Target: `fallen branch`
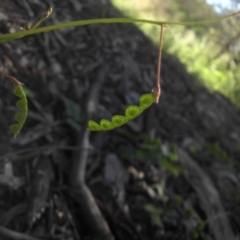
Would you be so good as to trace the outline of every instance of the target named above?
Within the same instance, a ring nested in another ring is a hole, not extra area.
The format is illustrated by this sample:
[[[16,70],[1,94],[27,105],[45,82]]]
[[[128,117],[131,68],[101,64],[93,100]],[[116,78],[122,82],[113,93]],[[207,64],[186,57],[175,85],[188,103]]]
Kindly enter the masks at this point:
[[[71,175],[71,184],[74,189],[74,192],[78,202],[81,210],[81,214],[87,222],[94,235],[103,240],[115,240],[106,221],[102,215],[91,192],[85,182],[85,175],[87,162],[89,143],[89,132],[87,129],[88,120],[95,111],[99,93],[104,80],[105,80],[107,71],[106,67],[102,67],[98,75],[99,77],[98,81],[96,81],[90,92],[88,96],[87,102],[85,104],[86,111],[85,119],[85,123],[81,126],[83,126],[83,130],[81,134],[77,132],[77,141],[79,144],[79,149],[83,149],[77,152],[74,157],[70,177]]]

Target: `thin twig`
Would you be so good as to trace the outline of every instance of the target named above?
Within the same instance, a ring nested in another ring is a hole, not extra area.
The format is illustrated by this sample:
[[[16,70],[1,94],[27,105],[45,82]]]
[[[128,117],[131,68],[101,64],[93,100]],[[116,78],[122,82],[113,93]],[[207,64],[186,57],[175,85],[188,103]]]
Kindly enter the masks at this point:
[[[71,151],[88,150],[89,152],[92,151],[97,152],[99,151],[91,148],[82,149],[78,147],[80,146],[67,146],[51,145],[47,145],[49,146],[44,146],[32,148],[23,149],[9,152],[1,156],[0,157],[0,161],[4,159],[9,162],[13,162],[16,160],[22,160],[27,158],[32,157],[38,154],[43,152],[45,150],[58,150]],[[24,154],[22,155],[20,157],[20,154]]]
[[[86,117],[85,122],[82,126],[83,126],[83,131],[80,135],[78,132],[76,138],[79,143],[79,147],[80,151],[76,153],[72,162],[72,169],[70,174],[71,178],[71,184],[74,190],[76,190],[77,201],[81,209],[81,213],[88,224],[92,231],[93,235],[97,236],[97,239],[106,240],[113,240],[115,239],[111,232],[110,228],[107,222],[103,216],[99,208],[93,195],[87,185],[85,181],[85,177],[88,155],[88,151],[83,149],[89,149],[89,136],[90,132],[87,130],[88,120],[96,110],[97,103],[101,88],[103,84],[106,79],[106,74],[108,71],[108,66],[99,68],[98,81],[92,86],[91,90],[88,95],[87,102],[85,103],[86,113],[85,112]]]
[[[163,36],[163,30],[165,26],[166,25],[161,25],[160,28],[160,39],[159,43],[158,58],[157,71],[156,82],[156,86],[154,90],[155,102],[158,103],[159,101],[159,100],[161,93],[160,77],[161,71],[161,64],[162,52]]]
[[[32,236],[31,236],[21,233],[8,229],[4,227],[0,226],[0,239],[9,240],[38,240],[40,239]]]

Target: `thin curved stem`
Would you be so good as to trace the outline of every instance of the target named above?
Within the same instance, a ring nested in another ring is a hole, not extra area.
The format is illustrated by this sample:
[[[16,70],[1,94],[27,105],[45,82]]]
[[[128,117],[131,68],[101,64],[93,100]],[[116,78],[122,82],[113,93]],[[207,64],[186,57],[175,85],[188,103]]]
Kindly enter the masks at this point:
[[[157,71],[156,82],[156,87],[154,91],[155,101],[157,104],[159,101],[159,100],[161,93],[161,87],[160,83],[161,75],[161,63],[162,53],[163,37],[163,32],[165,25],[161,25],[160,28],[160,38],[159,42],[158,57]]]
[[[35,29],[31,29],[23,32],[19,32],[15,33],[7,34],[0,35],[0,43],[3,42],[12,40],[18,38],[39,33],[47,32],[64,28],[81,26],[95,24],[100,24],[121,23],[145,23],[159,25],[179,25],[183,26],[200,25],[208,24],[220,21],[227,18],[234,16],[240,13],[240,11],[238,11],[231,14],[224,16],[207,20],[194,22],[186,22],[164,21],[158,21],[142,19],[128,18],[110,18],[83,20],[67,22],[39,28]]]
[[[42,17],[31,29],[35,29],[39,27],[42,23],[43,22],[50,16],[53,10],[53,8],[49,8],[44,14]]]
[[[17,85],[24,85],[22,83],[15,78],[1,71],[0,70],[0,75],[2,75],[12,82]]]

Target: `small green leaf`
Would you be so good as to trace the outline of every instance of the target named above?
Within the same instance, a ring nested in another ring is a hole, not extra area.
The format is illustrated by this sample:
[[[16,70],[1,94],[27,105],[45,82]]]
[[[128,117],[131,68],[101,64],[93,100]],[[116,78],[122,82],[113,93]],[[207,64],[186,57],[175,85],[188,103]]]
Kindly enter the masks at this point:
[[[95,131],[102,131],[103,130],[100,125],[95,122],[91,120],[88,122],[88,130]]]
[[[130,120],[136,117],[141,114],[142,110],[143,111],[140,107],[136,106],[131,106],[127,107],[127,108],[125,112],[125,115],[128,120]]]
[[[115,127],[119,127],[126,123],[127,121],[128,120],[124,117],[126,116],[116,115],[111,118],[113,119],[111,119],[114,126]]]
[[[103,130],[110,130],[114,128],[114,126],[110,121],[103,119],[100,121],[100,126],[101,126]]]

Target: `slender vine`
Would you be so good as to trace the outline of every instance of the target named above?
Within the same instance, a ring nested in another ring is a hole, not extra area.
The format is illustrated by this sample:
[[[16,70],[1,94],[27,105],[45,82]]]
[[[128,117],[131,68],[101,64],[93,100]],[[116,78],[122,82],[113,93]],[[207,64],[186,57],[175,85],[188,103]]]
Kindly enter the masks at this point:
[[[73,27],[96,24],[102,24],[123,23],[144,23],[158,25],[174,25],[187,26],[202,25],[214,23],[230,17],[238,15],[240,11],[238,11],[224,16],[206,20],[202,21],[190,22],[186,22],[164,21],[158,21],[142,19],[130,18],[110,18],[94,19],[84,20],[74,21],[52,25],[44,27],[32,29],[26,31],[0,35],[0,42],[4,41],[8,41],[19,38],[35,34],[47,32],[64,28]]]
[[[102,131],[111,130],[113,129],[121,126],[128,122],[128,121],[133,119],[140,115],[144,110],[151,106],[154,101],[154,94],[152,93],[148,93],[150,94],[145,94],[141,96],[139,101],[140,105],[141,106],[128,106],[126,110],[125,111],[125,116],[119,115],[114,115],[111,120],[111,122],[105,119],[102,119],[99,124],[91,120],[88,123],[88,130],[95,131]]]

